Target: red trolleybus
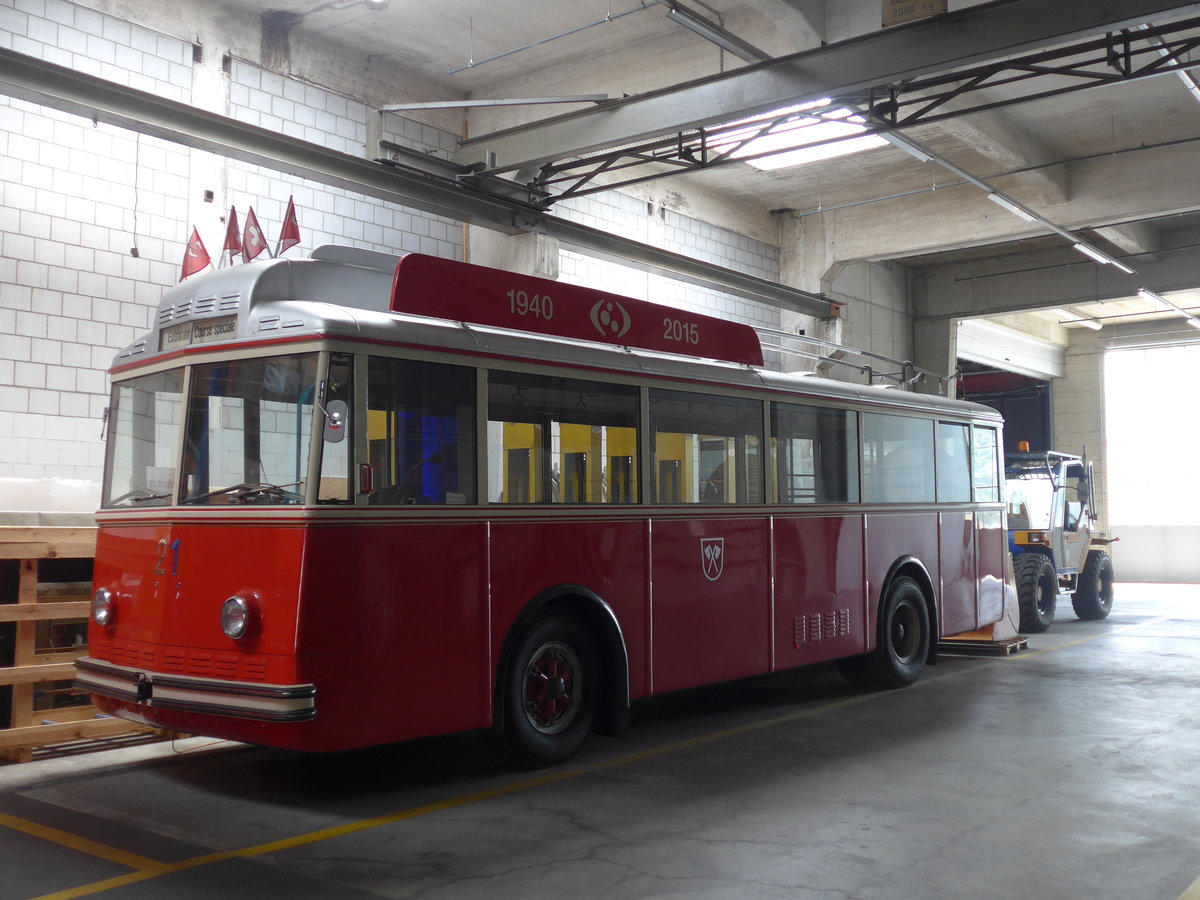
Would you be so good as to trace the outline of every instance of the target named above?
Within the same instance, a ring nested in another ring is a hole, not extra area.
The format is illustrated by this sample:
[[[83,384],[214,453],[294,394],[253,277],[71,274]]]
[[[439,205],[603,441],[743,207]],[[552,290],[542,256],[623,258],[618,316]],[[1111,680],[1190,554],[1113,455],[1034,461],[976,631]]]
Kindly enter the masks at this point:
[[[603,292],[414,254],[400,257],[326,246],[307,259],[252,262],[194,278],[167,291],[150,332],[118,355],[114,368],[87,657],[77,662],[77,681],[107,713],[179,731],[302,750],[344,749],[472,729],[493,729],[511,754],[537,766],[570,758],[590,731],[620,732],[637,698],[830,660],[853,680],[895,688],[911,684],[933,658],[938,638],[988,625],[1002,615],[1007,547],[1000,473],[1000,417],[989,408],[942,398],[767,371],[752,328]]]

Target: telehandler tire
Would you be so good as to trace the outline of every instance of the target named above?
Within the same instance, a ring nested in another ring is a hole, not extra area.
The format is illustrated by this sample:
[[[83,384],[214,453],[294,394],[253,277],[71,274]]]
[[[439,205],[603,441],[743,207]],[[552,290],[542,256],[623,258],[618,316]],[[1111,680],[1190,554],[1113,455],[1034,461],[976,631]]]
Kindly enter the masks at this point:
[[[1045,632],[1054,620],[1056,607],[1058,582],[1055,567],[1048,557],[1040,553],[1024,553],[1013,558],[1020,614],[1019,629],[1021,633],[1035,634]]]

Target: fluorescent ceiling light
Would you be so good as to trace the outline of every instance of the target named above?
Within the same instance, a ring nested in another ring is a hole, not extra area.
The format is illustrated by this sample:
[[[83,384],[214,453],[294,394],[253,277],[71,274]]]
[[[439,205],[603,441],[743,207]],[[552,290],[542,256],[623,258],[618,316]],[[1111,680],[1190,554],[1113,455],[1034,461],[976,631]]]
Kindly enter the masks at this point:
[[[1077,242],[1073,245],[1075,250],[1091,258],[1095,261],[1101,264],[1108,264],[1112,261],[1101,252],[1081,242]]]
[[[762,62],[772,57],[696,12],[686,7],[672,4],[668,10],[667,15],[671,19],[748,63]]]
[[[1082,326],[1089,329],[1098,331],[1102,329],[1103,323],[1096,319],[1084,317],[1062,324],[1074,324]]]
[[[1200,319],[1190,317],[1186,319],[1188,325],[1199,330],[1200,330]]]
[[[881,134],[885,141],[902,150],[915,158],[920,162],[927,162],[931,160],[930,156],[907,140],[899,135],[890,132]]]
[[[997,193],[994,192],[986,194],[987,198],[1007,211],[1027,222],[1032,222],[1036,221],[1036,217],[1032,214],[1005,197]]]
[[[1137,295],[1145,300],[1161,303],[1165,305],[1170,305],[1162,296],[1146,288],[1139,288]]]

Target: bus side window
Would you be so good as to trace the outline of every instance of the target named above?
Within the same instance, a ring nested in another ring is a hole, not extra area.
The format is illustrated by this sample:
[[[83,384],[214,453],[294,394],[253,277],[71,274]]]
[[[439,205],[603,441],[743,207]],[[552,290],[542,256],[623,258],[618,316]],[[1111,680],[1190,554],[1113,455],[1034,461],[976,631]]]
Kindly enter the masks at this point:
[[[989,427],[974,426],[972,442],[972,465],[975,500],[979,502],[995,502],[1000,500],[1000,459],[998,449],[997,429]],[[1028,512],[1024,510],[1024,514],[1028,519]]]
[[[657,503],[762,503],[764,498],[761,440],[763,407],[759,401],[738,398],[653,389],[649,393],[654,472],[653,501]]]
[[[934,500],[934,430],[932,421],[914,417],[877,413],[865,413],[863,417],[864,479],[864,501],[869,502],[929,502]]]
[[[937,500],[944,502],[969,502],[972,498],[972,463],[970,456],[969,425],[938,421],[936,430]]]
[[[368,455],[375,479],[367,502],[374,505],[467,504],[476,502],[475,480],[475,369],[408,360],[371,357],[368,368]]]
[[[509,504],[542,503],[588,504],[637,503],[638,389],[632,386],[518,373],[492,371],[488,381],[488,502]]]
[[[773,447],[778,495],[774,502],[787,503],[818,503],[857,502],[859,489],[858,463],[857,416],[853,411],[794,404],[774,403],[771,412]]]

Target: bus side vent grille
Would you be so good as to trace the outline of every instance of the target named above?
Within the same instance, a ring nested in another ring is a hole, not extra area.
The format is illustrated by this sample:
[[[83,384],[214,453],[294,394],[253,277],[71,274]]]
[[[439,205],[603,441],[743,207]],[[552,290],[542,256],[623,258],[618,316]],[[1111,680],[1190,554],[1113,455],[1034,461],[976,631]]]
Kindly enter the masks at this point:
[[[178,674],[184,673],[186,666],[186,656],[183,650],[168,650],[164,653],[163,668],[166,672]]]
[[[238,656],[230,654],[220,654],[217,658],[213,669],[214,673],[217,677],[231,679],[236,678],[238,674]]]
[[[228,295],[223,295],[220,300],[218,306],[218,311],[224,313],[235,312],[239,309],[240,303],[240,294],[232,294]]]
[[[850,632],[850,609],[838,610],[793,617],[793,626],[794,648],[799,649],[812,642],[848,636]]]
[[[850,632],[850,609],[835,610],[825,614],[825,622],[824,637],[831,638],[847,636]]]
[[[212,674],[212,659],[210,654],[206,653],[193,652],[189,657],[186,674],[194,676],[208,676]]]
[[[197,316],[207,315],[212,313],[216,306],[216,297],[207,297],[209,298],[198,299],[195,303],[193,310],[193,314]]]

